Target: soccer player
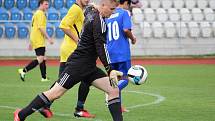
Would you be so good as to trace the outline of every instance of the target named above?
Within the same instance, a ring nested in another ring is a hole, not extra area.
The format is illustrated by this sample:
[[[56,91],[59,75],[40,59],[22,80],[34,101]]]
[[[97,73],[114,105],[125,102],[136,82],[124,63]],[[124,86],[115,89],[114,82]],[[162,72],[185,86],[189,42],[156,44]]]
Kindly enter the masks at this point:
[[[66,66],[66,62],[71,53],[73,53],[77,46],[78,41],[80,37],[80,35],[82,28],[84,20],[84,15],[83,10],[88,4],[90,0],[76,0],[76,3],[73,4],[66,15],[62,20],[59,27],[64,31],[65,35],[64,40],[61,45],[60,50],[60,59],[59,78]],[[96,116],[91,114],[86,110],[84,110],[84,107],[79,108],[80,106],[76,109],[74,116],[92,118]],[[43,116],[47,118],[51,118],[53,114],[50,109],[50,106],[52,105],[48,105],[48,106],[39,110],[38,110]],[[88,85],[83,82],[83,84],[81,84],[79,88],[81,90],[78,92],[83,92],[83,91],[88,93],[90,91],[85,91],[81,89],[85,89],[89,90],[90,89],[84,86]],[[79,95],[78,99],[82,101],[80,102],[85,102],[87,96],[80,97]],[[80,103],[77,104],[80,105]]]
[[[76,3],[73,5],[71,7],[67,14],[61,22],[60,27],[64,32],[66,34],[63,42],[61,46],[60,53],[61,58],[60,61],[61,61],[60,64],[59,75],[62,73],[65,68],[65,65],[68,58],[71,53],[76,49],[78,41],[80,37],[81,31],[83,25],[84,17],[83,9],[87,6],[90,0],[76,0]],[[81,108],[76,108],[75,111],[74,115],[79,117],[83,117],[92,118],[96,116],[91,114],[86,110],[84,110],[84,107],[78,106]],[[85,92],[82,89],[90,90],[85,86],[89,85],[83,81],[83,84],[79,86],[79,92]],[[80,102],[85,102],[87,96],[80,97],[79,95],[78,99],[82,101]],[[87,93],[82,95],[87,95],[88,93],[90,91],[85,91]],[[82,103],[77,103],[77,105],[80,105]]]
[[[38,65],[40,66],[41,75],[42,77],[41,82],[50,81],[46,76],[46,63],[45,50],[46,52],[45,43],[45,38],[47,39],[50,44],[51,44],[55,43],[53,41],[48,35],[46,31],[46,17],[45,12],[47,11],[49,4],[49,0],[39,0],[39,6],[38,10],[34,13],[32,20],[32,24],[30,38],[29,50],[34,49],[36,54],[36,59],[30,62],[27,66],[22,69],[19,69],[18,71],[20,75],[21,80],[24,81],[25,81],[25,77],[26,73],[34,68]]]
[[[119,4],[114,13],[107,20],[108,31],[107,38],[107,49],[109,53],[110,58],[110,62],[113,69],[116,70],[123,72],[123,76],[120,81],[119,79],[118,85],[118,89],[119,87],[120,91],[128,85],[127,73],[129,69],[131,66],[131,59],[130,48],[129,39],[130,39],[132,44],[135,44],[136,42],[136,38],[131,31],[132,27],[132,23],[130,15],[128,10],[131,4],[131,0],[119,0]],[[122,112],[128,112],[128,110],[122,106]],[[120,100],[121,98],[121,92],[120,94]]]
[[[65,64],[70,54],[76,49],[78,41],[80,37],[80,33],[82,28],[84,19],[84,15],[83,10],[85,6],[87,6],[90,0],[76,0],[76,4],[75,2],[70,8],[67,14],[66,15],[62,20],[60,24],[59,28],[61,28],[65,34],[64,40],[61,45],[60,50],[60,61],[59,76],[65,68]]]
[[[54,86],[49,90],[42,93],[35,97],[30,104],[21,110],[17,109],[14,113],[14,121],[24,121],[26,118],[37,110],[51,102],[61,97],[66,91],[70,89],[81,80],[86,81],[84,82],[89,83],[108,94],[108,104],[109,110],[114,121],[123,121],[122,113],[120,109],[119,89],[116,84],[117,78],[118,75],[122,76],[122,72],[116,71],[112,69],[108,62],[108,56],[107,52],[105,48],[106,38],[106,26],[105,21],[102,17],[109,17],[115,9],[115,0],[101,0],[99,5],[97,9],[90,7],[86,15],[82,32],[79,43],[76,50],[72,53],[70,57],[68,58],[65,70],[64,70]],[[96,65],[96,61],[98,57],[99,57],[106,69],[108,76],[100,69]]]
[[[128,85],[127,72],[128,70],[131,66],[131,60],[129,39],[130,39],[132,44],[136,44],[136,39],[134,35],[132,34],[131,29],[132,29],[131,18],[128,10],[131,3],[131,0],[119,0],[119,4],[114,13],[107,19],[106,20],[108,26],[107,43],[107,48],[110,58],[110,62],[113,69],[123,72],[123,78],[118,82],[118,86],[121,91],[124,88]],[[83,97],[87,96],[89,89],[89,85],[87,86],[82,81],[78,90],[83,90],[78,92],[78,97],[81,97],[85,99],[87,99]],[[80,100],[78,100],[77,106],[76,108],[84,107],[84,102]],[[127,112],[129,111],[122,106],[122,112]],[[87,88],[85,89],[80,89],[81,88]]]

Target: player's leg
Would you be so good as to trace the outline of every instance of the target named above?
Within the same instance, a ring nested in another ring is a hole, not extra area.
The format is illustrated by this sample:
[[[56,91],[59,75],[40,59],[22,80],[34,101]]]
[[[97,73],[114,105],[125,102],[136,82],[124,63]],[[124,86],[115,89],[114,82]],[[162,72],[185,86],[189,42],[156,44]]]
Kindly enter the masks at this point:
[[[108,107],[113,119],[113,121],[123,121],[123,119],[121,109],[121,105],[119,97],[119,88],[117,87],[112,87],[110,84],[109,77],[107,77],[101,69],[98,69],[94,76],[95,78],[95,79],[92,83],[92,85],[101,90],[107,93],[108,95]]]
[[[38,112],[46,118],[50,118],[54,115],[53,114],[51,110],[51,106],[54,101],[51,101],[51,102],[47,104],[43,107],[38,110]],[[49,89],[51,89],[56,83],[57,82],[54,82]]]
[[[40,70],[42,78],[41,80],[42,82],[49,81],[51,81],[47,78],[46,73],[46,61],[45,50],[46,52],[45,47],[41,47],[38,52],[37,54],[37,58],[39,62]]]
[[[15,111],[16,115],[14,115],[14,120],[16,116],[17,117],[21,120],[19,121],[24,121],[26,117],[30,115],[41,108],[47,105],[51,102],[55,100],[56,99],[60,98],[67,90],[71,88],[80,81],[74,81],[76,80],[80,80],[80,77],[72,76],[73,75],[69,72],[73,72],[71,70],[71,68],[67,67],[64,72],[58,80],[56,84],[49,90],[42,93],[37,96],[36,97],[29,105],[17,113]]]
[[[37,59],[41,61],[39,62],[41,62],[39,66],[40,66],[41,77],[42,77],[41,81],[43,82],[50,81],[47,77],[46,72],[46,57],[44,56],[39,56],[36,58],[39,58]]]
[[[60,62],[59,72],[58,77],[60,77],[60,76],[64,70],[66,66],[66,62]]]
[[[51,110],[51,106],[53,102],[52,100],[52,102],[45,106],[39,109],[38,112],[46,118],[50,118],[54,115],[53,114]],[[59,72],[58,76],[60,79],[60,76],[63,72],[66,67],[66,62],[60,62]],[[54,86],[56,82],[54,82],[49,89],[50,89]],[[61,59],[62,61],[62,57],[61,55]]]
[[[36,96],[35,99],[33,99],[31,103],[27,106],[21,110],[19,111],[15,117],[17,117],[17,115],[20,120],[20,121],[24,121],[26,118],[26,117],[30,115],[41,108],[48,104],[52,101],[59,98],[65,93],[67,89],[66,89],[57,83],[56,83],[54,87],[49,90],[42,93]]]
[[[117,71],[123,72],[123,77],[122,77],[120,81],[119,79],[118,86],[120,90],[121,90],[127,86],[128,84],[127,73],[129,69],[131,66],[131,61],[129,60],[127,61],[116,63],[111,64],[111,65],[114,70],[119,70]]]
[[[86,100],[88,94],[90,90],[90,84],[86,83],[82,81],[80,84],[78,92],[78,99],[74,114],[74,116],[78,117],[93,118],[96,116],[94,114],[90,114],[87,110],[84,109],[84,104]]]
[[[27,73],[29,71],[36,67],[39,63],[38,59],[34,59],[36,60],[32,60],[28,65],[23,68],[23,72]]]
[[[128,110],[122,105],[122,101],[121,90],[125,88],[128,84],[129,82],[127,77],[127,73],[129,69],[131,66],[131,61],[130,60],[123,62],[119,63],[118,70],[119,71],[123,72],[123,77],[119,80],[118,84],[119,90],[120,88],[120,92],[119,95],[120,93],[121,104],[121,108],[122,112],[129,112],[129,110]]]
[[[78,100],[76,109],[79,110],[83,110],[84,108],[84,104],[86,100],[88,93],[89,93],[90,85],[82,81],[80,84],[78,92]]]
[[[52,103],[55,101],[53,101],[51,102],[45,106],[38,110],[40,114],[44,116],[46,118],[51,118],[53,113],[52,114],[51,108],[50,110]],[[66,67],[66,62],[60,62],[59,73],[58,77],[60,78],[61,74],[62,74]],[[54,86],[56,82],[55,82],[51,85],[50,89]]]
[[[22,69],[19,69],[18,71],[20,75],[20,79],[21,77],[22,81],[25,81],[25,74],[29,71],[35,68],[38,64],[42,63],[42,62],[44,58],[45,57],[41,57],[42,53],[45,53],[43,52],[44,48],[43,50],[44,47],[40,47],[40,48],[35,49],[35,51],[37,58],[34,60],[33,60],[27,65]]]
[[[121,90],[125,88],[128,84],[129,80],[128,82],[127,76],[127,72],[128,70],[131,66],[131,61],[129,60],[127,61],[116,63],[111,64],[113,69],[116,70],[123,72],[123,77],[118,81],[118,85],[119,91],[120,89],[119,96],[122,104],[122,101]],[[129,112],[129,110],[128,110],[123,106],[121,106],[122,113],[123,112]]]

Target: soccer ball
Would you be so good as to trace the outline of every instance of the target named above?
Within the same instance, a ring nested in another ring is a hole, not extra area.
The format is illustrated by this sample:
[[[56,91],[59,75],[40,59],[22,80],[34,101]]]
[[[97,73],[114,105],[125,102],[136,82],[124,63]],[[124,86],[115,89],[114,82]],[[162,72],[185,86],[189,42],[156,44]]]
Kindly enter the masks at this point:
[[[147,79],[148,74],[147,71],[143,66],[139,65],[135,65],[133,66],[129,69],[127,74],[128,78],[129,81],[136,85],[140,85],[144,83]]]

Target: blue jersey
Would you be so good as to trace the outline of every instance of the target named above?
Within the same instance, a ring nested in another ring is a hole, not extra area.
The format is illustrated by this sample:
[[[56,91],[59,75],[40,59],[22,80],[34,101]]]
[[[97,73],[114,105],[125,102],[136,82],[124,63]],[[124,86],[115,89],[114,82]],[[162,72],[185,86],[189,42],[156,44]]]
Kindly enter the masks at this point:
[[[116,63],[125,61],[130,60],[130,56],[131,56],[130,52],[130,48],[129,41],[127,37],[124,32],[124,29],[131,29],[132,27],[131,21],[131,17],[129,15],[128,11],[121,8],[116,8],[115,12],[109,17],[111,18],[106,19],[107,24],[108,28],[107,39],[107,48],[109,55],[111,63]]]

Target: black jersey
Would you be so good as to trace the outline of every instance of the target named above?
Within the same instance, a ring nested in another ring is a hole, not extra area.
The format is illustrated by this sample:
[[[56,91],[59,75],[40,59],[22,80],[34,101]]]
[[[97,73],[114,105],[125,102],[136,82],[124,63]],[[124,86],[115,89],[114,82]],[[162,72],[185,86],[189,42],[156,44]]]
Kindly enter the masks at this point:
[[[89,64],[96,65],[96,61],[98,56],[105,67],[109,74],[110,70],[111,72],[111,67],[109,66],[110,62],[109,61],[109,56],[106,47],[106,35],[107,27],[105,21],[99,13],[100,12],[92,7],[88,7],[85,11],[85,18],[84,22],[83,27],[80,38],[77,48],[70,56],[67,61],[68,64],[86,63]]]

